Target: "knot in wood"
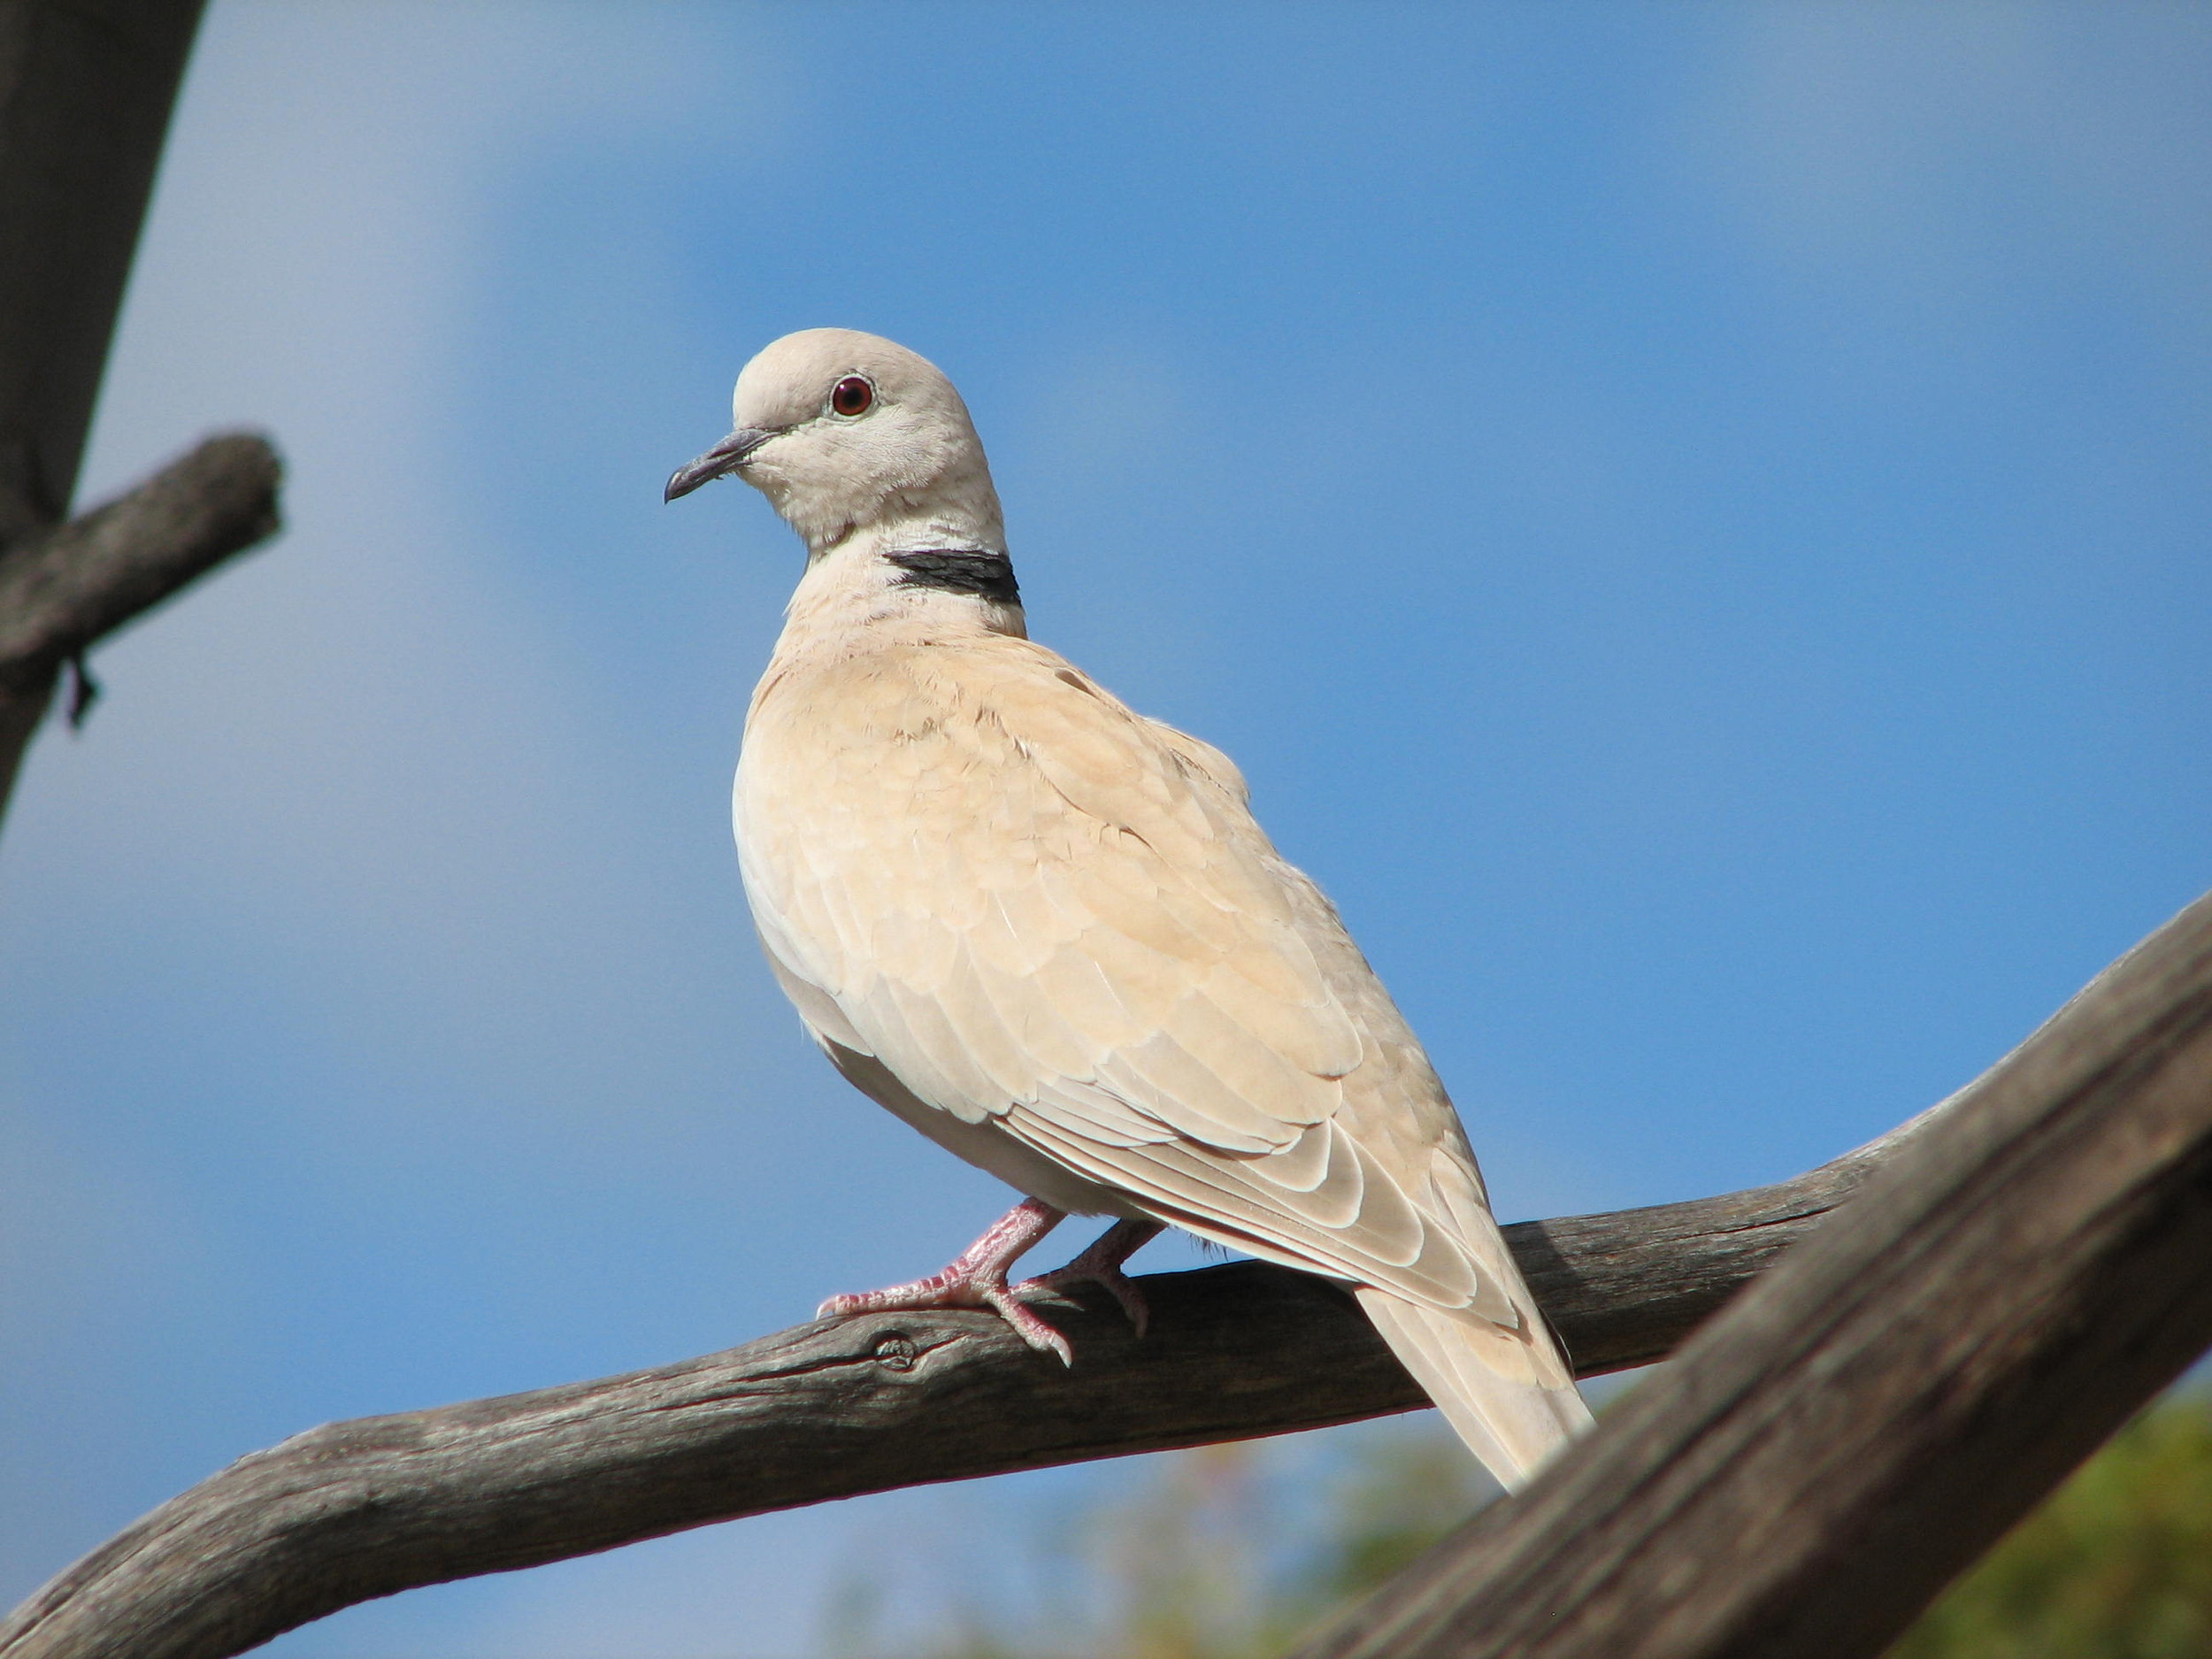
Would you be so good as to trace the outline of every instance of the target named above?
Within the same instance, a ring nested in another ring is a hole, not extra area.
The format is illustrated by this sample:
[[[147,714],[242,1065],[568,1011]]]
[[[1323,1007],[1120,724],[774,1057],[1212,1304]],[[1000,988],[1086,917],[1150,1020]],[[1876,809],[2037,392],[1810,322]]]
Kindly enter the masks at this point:
[[[887,1369],[902,1372],[912,1370],[917,1357],[917,1350],[913,1342],[903,1334],[893,1333],[881,1338],[874,1350],[874,1356]]]

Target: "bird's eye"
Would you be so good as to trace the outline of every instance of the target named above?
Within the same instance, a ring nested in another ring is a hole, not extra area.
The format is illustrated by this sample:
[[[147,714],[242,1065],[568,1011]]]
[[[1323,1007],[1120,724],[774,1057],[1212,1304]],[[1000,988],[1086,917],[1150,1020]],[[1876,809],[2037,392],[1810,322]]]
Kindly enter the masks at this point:
[[[832,409],[836,414],[846,417],[856,417],[866,411],[874,402],[875,389],[867,379],[856,375],[841,379],[833,389],[830,401]]]

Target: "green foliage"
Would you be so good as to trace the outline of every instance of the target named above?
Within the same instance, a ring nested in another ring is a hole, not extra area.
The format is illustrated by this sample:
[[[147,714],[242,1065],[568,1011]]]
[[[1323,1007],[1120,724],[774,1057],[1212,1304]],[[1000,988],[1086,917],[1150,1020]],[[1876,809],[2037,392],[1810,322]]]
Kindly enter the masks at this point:
[[[885,1640],[894,1624],[880,1573],[854,1580],[833,1612],[833,1651],[856,1658],[895,1651],[954,1659],[1273,1659],[1327,1612],[1375,1586],[1463,1518],[1495,1491],[1441,1424],[1424,1417],[1292,1440],[1219,1446],[1140,1461],[1136,1478],[1111,1482],[1110,1494],[1079,1502],[1034,1533],[1041,1590],[1012,1607],[1004,1586],[1021,1576],[1001,1568],[999,1584],[958,1601],[940,1622],[951,1629],[933,1643]]]
[[[1138,1478],[1078,1505],[1038,1536],[1045,1593],[1024,1609],[995,1602],[956,1608],[949,1636],[898,1649],[942,1659],[1269,1659],[1325,1617],[1373,1589],[1457,1525],[1494,1492],[1442,1425],[1428,1416],[1284,1442],[1226,1446],[1144,1461]],[[2212,1653],[2212,1394],[2183,1393],[2141,1417],[1955,1587],[1893,1649],[1889,1659],[2200,1659]],[[846,1653],[887,1652],[849,1622]]]
[[[2185,1393],[2139,1417],[1951,1590],[1893,1651],[1892,1659],[2199,1659],[2212,1652],[2212,1395]]]

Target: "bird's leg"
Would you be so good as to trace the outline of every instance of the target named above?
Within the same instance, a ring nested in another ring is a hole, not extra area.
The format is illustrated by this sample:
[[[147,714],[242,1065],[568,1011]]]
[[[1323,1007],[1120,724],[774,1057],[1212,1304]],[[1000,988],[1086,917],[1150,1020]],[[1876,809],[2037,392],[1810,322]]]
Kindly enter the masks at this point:
[[[1064,1217],[1064,1212],[1029,1198],[1002,1217],[958,1257],[940,1272],[915,1281],[874,1292],[833,1296],[819,1306],[818,1317],[836,1317],[885,1311],[947,1308],[982,1308],[996,1311],[1030,1347],[1056,1355],[1064,1364],[1072,1365],[1071,1351],[1064,1337],[1009,1290],[1006,1279],[1010,1266]]]
[[[1075,1259],[1054,1271],[1023,1281],[1012,1289],[1015,1296],[1056,1292],[1079,1282],[1095,1283],[1109,1292],[1126,1315],[1139,1337],[1144,1336],[1148,1324],[1148,1305],[1134,1281],[1120,1271],[1126,1259],[1164,1230],[1164,1224],[1147,1220],[1119,1220]]]

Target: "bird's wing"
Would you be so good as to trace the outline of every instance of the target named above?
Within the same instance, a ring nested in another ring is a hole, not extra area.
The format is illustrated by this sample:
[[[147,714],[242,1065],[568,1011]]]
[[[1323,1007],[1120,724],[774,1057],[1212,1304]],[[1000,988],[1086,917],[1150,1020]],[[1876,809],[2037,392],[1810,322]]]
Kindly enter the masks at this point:
[[[897,647],[771,672],[749,720],[736,802],[748,889],[777,972],[818,1033],[883,1062],[918,1098],[972,1123],[988,1121],[1082,1176],[1127,1193],[1160,1218],[1290,1265],[1335,1274],[1518,1333],[1539,1372],[1558,1370],[1494,1224],[1455,1113],[1413,1035],[1319,890],[1278,855],[1248,811],[1241,779],[1217,750],[1135,714],[1043,648],[1010,638],[978,647]]]

